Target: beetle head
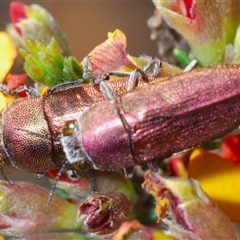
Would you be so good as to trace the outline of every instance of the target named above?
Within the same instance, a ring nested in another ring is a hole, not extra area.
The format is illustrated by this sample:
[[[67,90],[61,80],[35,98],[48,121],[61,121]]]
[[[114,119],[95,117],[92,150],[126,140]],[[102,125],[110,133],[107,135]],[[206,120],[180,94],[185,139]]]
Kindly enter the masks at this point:
[[[69,163],[74,165],[75,169],[80,176],[83,173],[87,172],[93,168],[92,164],[91,163],[87,157],[85,150],[81,143],[81,133],[79,123],[77,120],[72,120],[67,122],[66,123],[62,131],[63,135],[61,141],[67,160]]]
[[[84,153],[84,149],[81,143],[80,129],[79,124],[77,120],[71,120],[66,122],[64,127],[63,128],[62,132],[63,136],[61,139],[61,143],[67,159],[57,174],[55,178],[54,182],[51,187],[49,196],[48,201],[48,205],[50,204],[56,185],[64,170],[65,172],[65,169],[67,173],[69,178],[77,178],[84,174],[84,173],[88,172],[93,168],[89,161]],[[68,168],[70,164],[74,167],[74,169]]]

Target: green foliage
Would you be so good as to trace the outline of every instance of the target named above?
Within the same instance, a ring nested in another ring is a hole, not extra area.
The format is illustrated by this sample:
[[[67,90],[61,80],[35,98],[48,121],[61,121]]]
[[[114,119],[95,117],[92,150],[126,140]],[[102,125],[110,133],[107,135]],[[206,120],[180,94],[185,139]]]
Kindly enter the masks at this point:
[[[52,86],[66,82],[73,81],[82,78],[83,74],[83,71],[81,67],[76,58],[72,56],[68,57],[64,57],[60,48],[57,42],[53,38],[47,46],[42,41],[36,40],[32,40],[26,37],[25,42],[27,50],[21,49],[19,51],[21,55],[25,60],[24,67],[26,72],[33,80],[41,83],[51,87]]]

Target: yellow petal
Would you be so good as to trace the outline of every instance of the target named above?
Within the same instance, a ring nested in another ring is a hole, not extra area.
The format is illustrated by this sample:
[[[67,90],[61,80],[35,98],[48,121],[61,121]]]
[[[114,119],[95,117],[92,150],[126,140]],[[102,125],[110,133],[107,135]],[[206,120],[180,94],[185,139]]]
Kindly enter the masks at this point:
[[[155,77],[160,77],[173,76],[179,74],[183,72],[183,70],[176,66],[168,63],[166,62],[162,62],[162,65],[161,70],[157,76]],[[144,69],[149,63],[150,59],[142,57],[135,57],[128,54],[127,57],[133,65],[137,67],[137,68]]]
[[[127,40],[125,35],[121,30],[117,29],[112,33],[113,32],[108,32],[108,38],[112,40],[120,40],[123,45],[123,46],[125,49],[127,45],[126,42]]]
[[[147,66],[147,65],[149,61],[146,60],[148,59],[137,57],[135,57],[128,54],[127,56],[130,61],[137,67],[141,69],[142,69]]]
[[[200,149],[195,149],[190,157],[189,170],[189,177],[192,178],[197,179],[200,183],[204,191],[216,202],[218,207],[229,217],[231,221],[240,222],[240,184],[238,184],[240,181],[240,164],[232,161],[228,161],[216,154]]]
[[[13,64],[15,57],[16,59],[17,53],[16,48],[15,48],[13,43],[11,39],[6,32],[0,32],[0,81],[3,81],[5,77],[11,68]]]

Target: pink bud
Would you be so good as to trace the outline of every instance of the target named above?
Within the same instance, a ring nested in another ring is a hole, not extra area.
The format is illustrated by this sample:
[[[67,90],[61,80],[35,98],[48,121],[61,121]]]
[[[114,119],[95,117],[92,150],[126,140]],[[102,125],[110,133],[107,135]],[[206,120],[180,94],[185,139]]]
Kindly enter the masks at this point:
[[[47,200],[49,195],[49,191],[31,183],[23,182],[15,182],[11,184],[0,180],[0,234],[6,236],[26,236],[34,234],[42,233],[58,229],[76,229],[75,218],[77,210],[77,206],[70,203],[68,201],[57,196],[54,196],[49,207],[47,204]]]
[[[124,194],[114,192],[110,192],[105,194],[95,194],[80,204],[79,211],[77,218],[77,223],[83,223],[84,227],[88,231],[97,235],[101,235],[113,233],[118,229],[122,222],[126,221],[129,215],[130,205],[127,199]]]
[[[19,87],[25,83],[27,79],[27,74],[25,73],[21,74],[17,74],[17,75],[10,74],[9,73],[6,79],[7,83],[7,85],[8,89],[13,90],[17,89]]]
[[[25,7],[26,5],[20,2],[16,2],[18,1],[14,2],[11,2],[10,7],[10,16],[13,26],[14,24],[15,29],[18,33],[19,34],[21,35],[21,31],[19,27],[16,26],[16,22],[17,23],[21,20],[26,18]]]

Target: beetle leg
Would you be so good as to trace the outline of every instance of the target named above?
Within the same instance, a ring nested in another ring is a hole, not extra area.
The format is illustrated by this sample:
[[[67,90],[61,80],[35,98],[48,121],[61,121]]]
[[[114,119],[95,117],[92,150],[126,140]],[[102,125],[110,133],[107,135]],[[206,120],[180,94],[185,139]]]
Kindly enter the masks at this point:
[[[139,73],[137,69],[135,69],[135,70],[131,72],[129,78],[127,88],[127,92],[131,91],[133,89],[137,86],[138,81]]]
[[[158,166],[156,162],[151,162],[147,163],[148,168],[153,172],[157,173],[158,171]]]
[[[28,97],[37,97],[41,96],[38,92],[37,90],[32,87],[27,88],[25,85],[22,85],[15,89],[16,90],[11,90],[4,84],[0,83],[0,90],[5,94],[9,96],[15,97],[13,96],[15,96],[19,93],[23,91],[26,91]]]
[[[35,89],[36,88],[30,87],[26,89],[27,96],[30,97],[41,97],[41,94]]]
[[[145,55],[144,55],[140,57],[148,61],[148,63],[143,69],[139,68],[137,68],[134,70],[133,71],[137,70],[143,77],[156,77],[159,73],[160,72],[162,67],[162,63],[158,58],[152,57]],[[130,76],[131,73],[118,71],[113,71],[108,74],[110,75],[122,77],[126,77]]]
[[[8,179],[3,170],[2,166],[0,164],[0,171],[2,176],[5,180],[7,182],[10,184],[12,184],[12,182]]]
[[[26,90],[26,86],[23,85],[14,90],[13,91],[8,88],[5,84],[0,83],[0,90],[5,94],[9,96],[15,97],[14,96],[16,95],[20,92],[24,90]]]
[[[183,71],[183,72],[187,72],[191,70],[196,67],[198,63],[196,59],[195,59],[191,61]]]
[[[108,74],[111,75],[125,77],[129,77],[127,87],[127,92],[128,92],[134,89],[138,84],[139,75],[141,75],[142,78],[146,79],[147,82],[148,78],[145,72],[142,70],[138,68],[137,68],[130,73],[120,72],[112,72]]]
[[[47,203],[47,205],[50,205],[52,197],[53,197],[53,194],[56,187],[56,185],[59,179],[62,175],[63,171],[68,167],[70,163],[66,160],[63,164],[61,168],[57,174],[51,187]]]
[[[162,63],[159,59],[155,57],[151,57],[146,55],[142,55],[144,56],[140,56],[144,59],[148,60],[148,64],[143,68],[145,69],[142,69],[143,72],[149,76],[154,77],[155,77],[160,73],[162,65]],[[146,73],[150,72],[149,73],[149,74]],[[151,72],[153,73],[150,73]]]
[[[0,83],[0,88],[3,93],[7,95],[12,96],[11,92],[7,87],[5,84]]]
[[[64,89],[64,91],[70,88],[76,87],[83,84],[84,83],[84,79],[79,79],[79,80],[68,82],[62,83],[54,86],[50,88],[47,92],[47,96],[59,91],[63,91]]]
[[[114,99],[116,96],[111,86],[105,81],[101,81],[100,84],[100,88],[105,98],[108,100]]]
[[[83,79],[88,79],[92,82],[94,82],[95,79],[94,74],[94,73],[89,71],[89,65],[90,63],[89,58],[88,56],[84,58],[83,63]]]
[[[142,77],[147,79],[147,77],[144,71],[138,68],[137,68],[130,73],[120,72],[112,72],[107,75],[103,75],[102,77],[97,80],[95,80],[95,82],[100,84],[100,88],[105,98],[108,100],[114,99],[116,96],[113,90],[110,85],[105,81],[108,80],[108,76],[112,75],[116,76],[120,76],[122,77],[127,76],[129,77],[127,87],[127,92],[131,91],[132,90],[137,86],[139,75],[143,76]]]
[[[158,75],[160,71],[162,66],[162,62],[158,59],[154,57],[145,56],[145,55],[142,57],[147,58],[151,58],[149,61],[149,62],[145,68],[143,69],[137,68],[130,73],[122,72],[112,72],[108,74],[110,75],[124,77],[129,76],[129,79],[127,89],[128,92],[134,89],[137,85],[139,74],[144,78],[147,79],[149,75],[150,76],[154,76],[153,77]],[[147,73],[151,71],[153,72],[150,74]]]

